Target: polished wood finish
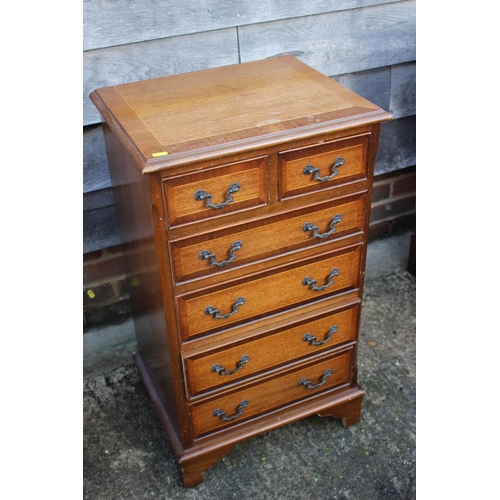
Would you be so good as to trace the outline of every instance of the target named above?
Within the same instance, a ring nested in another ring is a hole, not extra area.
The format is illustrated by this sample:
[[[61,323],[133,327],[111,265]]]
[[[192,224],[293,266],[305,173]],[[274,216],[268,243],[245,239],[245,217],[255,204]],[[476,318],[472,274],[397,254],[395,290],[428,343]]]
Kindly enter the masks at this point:
[[[376,123],[390,119],[390,114],[289,55],[251,63],[234,65],[168,77],[168,84],[161,78],[103,88],[92,92],[91,98],[105,120],[116,123],[116,130],[128,144],[142,171],[150,173],[175,165],[214,158],[290,140],[316,136],[323,133]],[[164,156],[153,156],[159,153],[169,153]]]
[[[290,56],[95,90],[90,96],[105,121],[105,138],[127,264],[127,273],[137,332],[137,365],[181,466],[185,486],[190,487],[202,482],[204,472],[239,441],[316,413],[341,418],[346,426],[359,421],[364,392],[357,383],[357,350],[372,180],[381,122],[390,119],[389,114]],[[318,172],[303,173],[308,164]]]
[[[246,385],[238,390],[217,398],[191,405],[191,415],[194,438],[209,432],[229,426],[234,426],[254,416],[262,414],[282,405],[288,404],[318,392],[330,389],[343,384],[348,385],[350,378],[351,356],[353,350],[348,350],[320,361],[315,359],[306,365],[300,365],[300,369],[288,370],[281,370],[277,373],[270,372],[257,383]],[[217,409],[223,410],[226,420],[213,414]],[[248,401],[248,406],[243,407],[238,413],[238,408],[243,401]],[[300,384],[302,380],[310,382],[309,388],[306,383]]]
[[[366,179],[368,175],[366,158],[369,135],[363,135],[320,145],[300,148],[295,150],[279,153],[280,169],[280,193],[282,199],[292,196],[322,189],[331,189],[340,184],[359,179]],[[326,177],[332,174],[332,165],[338,157],[344,160],[342,165],[337,168],[338,174],[328,182],[315,181],[313,175],[304,173],[304,167],[310,165],[319,170],[320,177]]]
[[[328,296],[350,288],[359,288],[359,269],[361,254],[361,245],[343,251],[339,254],[329,254],[320,258],[314,257],[298,264],[294,262],[273,273],[266,272],[234,285],[226,284],[213,291],[201,289],[194,293],[177,297],[177,303],[181,328],[185,340],[197,335],[210,333],[242,322]],[[215,307],[223,316],[229,314],[235,301],[241,297],[245,302],[228,318],[219,319],[206,312],[207,307]],[[317,291],[309,285],[303,284],[304,279],[309,277],[317,281]],[[334,277],[329,277],[333,270],[339,271]]]
[[[366,194],[364,193],[353,198],[331,201],[313,207],[303,207],[297,210],[224,229],[171,242],[171,250],[176,281],[180,282],[190,279],[226,270],[229,264],[220,265],[231,258],[230,250],[237,241],[241,243],[239,250],[234,251],[235,259],[230,262],[230,269],[307,246],[316,245],[351,234],[359,233],[361,235],[364,229]],[[317,233],[324,237],[314,236],[314,231],[305,231],[303,226],[309,222],[318,228]],[[211,263],[212,259],[199,257],[205,251],[214,256],[215,264]],[[341,221],[334,224],[335,231],[332,233],[332,219],[339,214]],[[331,236],[323,236],[329,232]],[[245,273],[244,269],[240,272]]]
[[[179,177],[169,178],[163,181],[164,194],[169,224],[174,225],[201,220],[207,217],[212,217],[254,206],[267,204],[267,157],[261,157],[213,169],[208,169],[198,174],[191,174]],[[232,184],[238,184],[238,191],[231,193],[233,200],[220,209],[213,209],[206,206],[208,200],[215,205],[227,203],[227,193]],[[197,200],[195,194],[201,190],[212,198]]]
[[[211,389],[257,374],[274,367],[279,367],[294,360],[310,356],[336,347],[343,343],[356,340],[357,336],[359,307],[357,303],[348,308],[321,316],[317,316],[311,321],[304,322],[292,327],[266,331],[256,339],[246,337],[242,342],[235,341],[229,346],[225,345],[207,350],[191,350],[184,356],[184,364],[187,377],[186,381],[190,395],[195,397],[198,393]],[[240,360],[246,356],[248,360],[241,368],[233,373],[226,374],[213,369],[214,366],[223,366],[227,372],[234,370]],[[312,336],[314,341],[308,340]]]

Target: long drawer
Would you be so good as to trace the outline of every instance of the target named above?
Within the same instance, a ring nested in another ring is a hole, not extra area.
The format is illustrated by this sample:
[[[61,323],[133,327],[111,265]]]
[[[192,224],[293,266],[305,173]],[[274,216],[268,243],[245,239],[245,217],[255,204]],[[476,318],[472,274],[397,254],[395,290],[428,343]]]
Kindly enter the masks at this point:
[[[189,354],[184,356],[184,362],[188,395],[193,396],[209,389],[214,389],[262,372],[269,369],[281,366],[291,361],[313,355],[333,348],[346,342],[356,340],[358,323],[359,305],[355,304],[347,308],[289,327],[266,333],[255,339],[246,339],[229,346],[218,347],[201,353]]]
[[[265,220],[260,220],[225,229],[217,232],[176,241],[171,243],[173,264],[176,282],[215,273],[227,269],[234,268],[261,259],[322,242],[330,241],[349,234],[363,231],[366,200],[366,193],[354,197],[321,204],[312,209],[304,208],[269,218]]]
[[[269,379],[224,396],[206,402],[194,403],[190,407],[194,437],[199,437],[203,435],[235,424],[288,404],[350,382],[352,348],[315,363],[309,363],[293,370],[288,370]]]
[[[361,257],[361,244],[341,251],[303,260],[302,262],[294,262],[279,269],[255,275],[251,279],[238,281],[237,284],[193,292],[176,297],[181,335],[184,341],[196,335],[206,334],[235,325],[242,322],[320,299],[342,291],[359,287],[359,272]]]

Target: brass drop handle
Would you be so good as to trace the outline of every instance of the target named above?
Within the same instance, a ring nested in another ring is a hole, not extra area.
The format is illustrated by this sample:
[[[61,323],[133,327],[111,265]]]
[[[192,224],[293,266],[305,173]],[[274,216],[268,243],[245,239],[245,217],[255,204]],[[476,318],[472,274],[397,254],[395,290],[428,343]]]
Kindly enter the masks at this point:
[[[315,389],[321,386],[326,383],[327,379],[332,375],[332,371],[331,369],[327,369],[324,373],[320,382],[314,385],[311,381],[305,378],[303,378],[299,381],[299,385],[303,386],[307,389]]]
[[[332,269],[329,275],[327,283],[321,286],[317,286],[317,281],[309,277],[304,278],[302,282],[302,284],[306,286],[310,286],[310,289],[316,291],[322,291],[326,290],[329,286],[333,284],[334,282],[333,278],[339,275],[339,271],[338,268],[333,268],[335,269]]]
[[[197,201],[201,201],[206,200],[205,205],[206,208],[210,208],[218,210],[223,208],[229,204],[230,202],[235,201],[231,195],[236,192],[240,189],[240,185],[237,183],[231,183],[226,194],[226,200],[218,204],[212,204],[212,195],[208,194],[205,190],[197,190],[194,195],[194,197]]]
[[[246,300],[242,297],[237,298],[232,307],[231,312],[227,313],[228,314],[221,315],[219,310],[212,306],[206,307],[204,312],[208,315],[212,315],[214,319],[226,319],[239,311],[238,307],[244,304]]]
[[[303,231],[307,232],[309,231],[313,231],[313,237],[323,239],[327,238],[336,231],[335,225],[341,222],[342,218],[340,214],[336,214],[332,219],[330,223],[330,231],[320,234],[318,231],[318,227],[314,225],[310,222],[305,223],[303,227]]]
[[[317,341],[316,337],[311,334],[312,333],[308,333],[303,337],[303,341],[308,342],[309,342],[311,346],[320,346],[324,344],[332,339],[333,334],[337,332],[338,328],[336,325],[332,325],[328,331],[326,336],[325,336],[324,340],[320,341]]]
[[[249,355],[245,354],[240,359],[236,366],[236,368],[230,371],[226,371],[226,368],[221,366],[220,364],[216,364],[211,367],[211,371],[220,375],[231,375],[241,369],[242,369],[245,364],[248,363],[249,359],[250,359]]]
[[[242,241],[235,241],[232,245],[229,251],[230,257],[226,260],[219,262],[216,261],[216,255],[212,254],[209,250],[204,250],[200,252],[199,256],[201,260],[206,260],[210,259],[210,265],[212,266],[223,267],[235,260],[236,258],[235,252],[242,248]]]
[[[312,180],[320,182],[326,182],[338,175],[338,168],[344,165],[345,159],[339,156],[334,162],[332,166],[332,173],[328,176],[320,177],[320,168],[315,168],[313,165],[309,164],[304,167],[303,172],[306,175],[310,175],[314,173],[314,176]]]
[[[230,422],[241,416],[243,413],[243,409],[247,407],[249,403],[248,400],[243,400],[238,406],[236,409],[236,413],[232,416],[231,417],[227,417],[227,413],[222,410],[218,408],[214,410],[213,415],[214,417],[218,417],[221,419],[219,420]]]

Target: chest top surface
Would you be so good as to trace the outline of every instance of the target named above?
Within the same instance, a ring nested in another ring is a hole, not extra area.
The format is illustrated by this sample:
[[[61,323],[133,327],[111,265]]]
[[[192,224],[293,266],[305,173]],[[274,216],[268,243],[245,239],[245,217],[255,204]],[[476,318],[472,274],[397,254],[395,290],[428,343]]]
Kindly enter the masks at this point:
[[[263,60],[108,87],[94,91],[90,97],[105,120],[119,137],[127,143],[144,172],[151,172],[182,162],[199,160],[211,155],[232,153],[265,146],[271,143],[350,126],[386,121],[391,115],[290,55]]]

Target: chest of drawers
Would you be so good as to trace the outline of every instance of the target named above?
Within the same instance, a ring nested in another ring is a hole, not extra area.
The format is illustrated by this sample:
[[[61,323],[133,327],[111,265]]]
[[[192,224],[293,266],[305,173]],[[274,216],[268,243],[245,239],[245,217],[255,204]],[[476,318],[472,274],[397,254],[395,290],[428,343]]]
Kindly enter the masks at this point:
[[[202,482],[203,473],[240,441],[313,414],[341,418],[346,427],[359,421],[364,393],[357,381],[357,346],[373,173],[381,122],[391,119],[391,115],[289,55],[270,59],[99,89],[90,95],[101,114],[137,338],[136,364],[178,459],[186,488]]]

